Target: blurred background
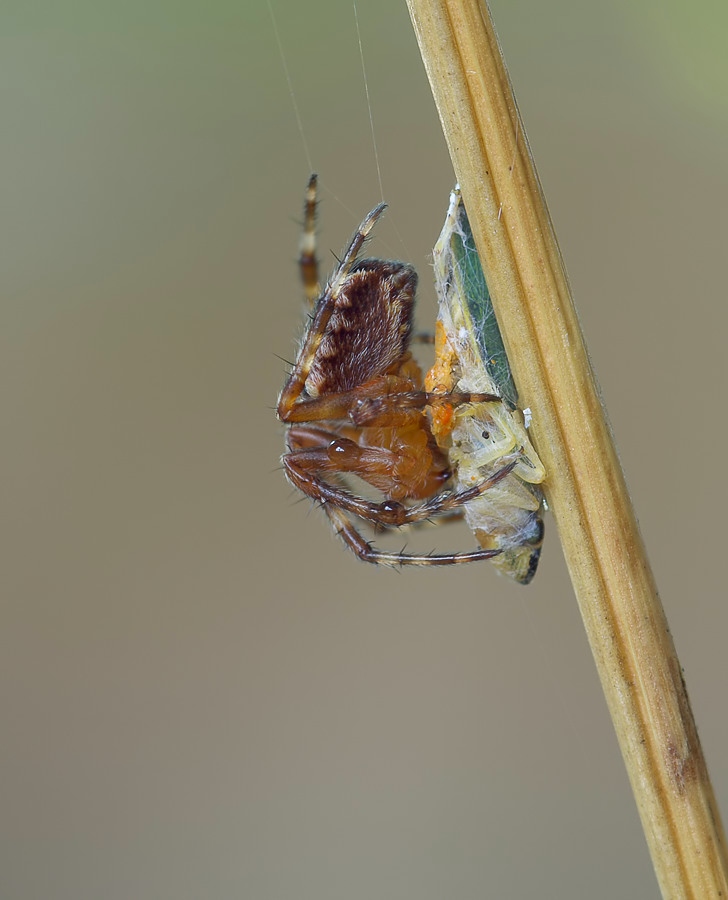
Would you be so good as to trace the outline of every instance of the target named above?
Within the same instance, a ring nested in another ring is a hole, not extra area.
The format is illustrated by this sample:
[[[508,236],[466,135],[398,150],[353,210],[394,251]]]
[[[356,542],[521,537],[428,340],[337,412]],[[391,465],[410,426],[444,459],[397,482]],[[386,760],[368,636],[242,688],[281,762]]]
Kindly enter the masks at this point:
[[[0,597],[0,714],[2,721],[0,895],[7,900],[105,898],[386,898],[659,897],[647,850],[552,523],[537,577],[527,590],[498,577],[488,564],[398,573],[359,564],[333,536],[323,514],[298,501],[277,467],[284,440],[272,409],[302,328],[303,303],[295,265],[303,188],[311,168],[321,173],[320,254],[327,269],[365,212],[381,199],[353,9],[349,3],[272,0],[279,40],[266,1],[152,2],[6,4],[2,13],[2,282],[3,558]],[[578,308],[684,671],[719,802],[728,810],[728,751],[725,556],[725,278],[728,124],[727,7],[625,0],[595,5],[492,0],[493,13],[577,300]],[[360,2],[359,19],[383,190],[390,207],[370,252],[409,260],[420,272],[419,325],[432,326],[431,249],[445,214],[452,171],[404,3]],[[425,549],[468,549],[470,534],[451,526],[424,534]]]

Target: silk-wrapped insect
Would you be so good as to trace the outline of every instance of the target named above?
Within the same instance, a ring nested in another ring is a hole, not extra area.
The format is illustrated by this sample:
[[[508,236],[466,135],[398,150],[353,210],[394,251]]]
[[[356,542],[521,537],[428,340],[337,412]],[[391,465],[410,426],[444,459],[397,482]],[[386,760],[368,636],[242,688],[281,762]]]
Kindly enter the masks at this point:
[[[488,289],[459,190],[454,189],[444,227],[434,249],[435,281],[439,304],[435,338],[436,361],[425,378],[425,389],[430,392],[465,394],[488,393],[497,395],[500,401],[432,407],[430,428],[440,447],[447,453],[457,492],[463,491],[501,471],[505,460],[516,461],[496,485],[464,504],[464,516],[482,548],[501,551],[492,561],[502,573],[525,585],[531,581],[538,565],[544,533],[542,514],[545,500],[539,487],[547,474],[528,437],[522,412],[517,407],[517,394]]]

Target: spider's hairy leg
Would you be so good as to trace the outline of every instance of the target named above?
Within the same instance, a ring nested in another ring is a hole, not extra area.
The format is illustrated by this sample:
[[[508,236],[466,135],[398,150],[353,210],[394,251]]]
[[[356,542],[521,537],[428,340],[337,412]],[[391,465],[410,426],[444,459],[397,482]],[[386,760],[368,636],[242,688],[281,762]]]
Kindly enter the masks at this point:
[[[428,554],[420,555],[401,552],[392,553],[378,550],[371,546],[357,530],[347,516],[338,508],[325,504],[324,508],[337,533],[360,560],[374,564],[394,566],[408,565],[429,566],[443,566],[470,562],[493,558],[502,552],[498,549],[484,549],[467,552],[447,554]]]
[[[518,463],[518,459],[513,459],[511,462],[499,469],[488,478],[483,480],[468,488],[457,491],[449,491],[436,494],[422,503],[408,508],[408,523],[420,522],[433,516],[451,512],[462,507],[487,491],[511,473]]]
[[[343,286],[365,241],[386,207],[383,202],[373,209],[365,218],[354,235],[340,262],[318,302],[293,370],[286,382],[279,398],[277,411],[280,420],[287,421],[289,412],[302,392],[312,365]]]
[[[357,388],[351,391],[303,399],[291,406],[284,415],[279,410],[279,417],[289,423],[300,423],[312,421],[348,421],[356,427],[378,426],[383,427],[395,427],[419,420],[421,410],[427,406],[437,407],[438,405],[457,406],[470,403],[501,402],[501,397],[489,394],[459,393],[440,394],[415,391],[396,393],[379,397],[366,396],[365,390]]]
[[[320,294],[320,284],[318,260],[316,254],[316,235],[315,231],[316,221],[317,195],[317,174],[311,174],[305,195],[304,208],[304,221],[299,248],[299,269],[309,307],[313,307]]]
[[[330,420],[347,421],[356,426],[396,426],[421,420],[421,410],[428,406],[446,405],[453,407],[471,403],[501,402],[501,398],[492,394],[464,393],[430,393],[422,391],[407,391],[397,390],[387,393],[390,376],[382,376],[366,384],[348,391],[322,395],[318,397],[301,399],[286,412],[285,417],[279,412],[281,418],[290,423]]]
[[[295,451],[313,448],[319,448],[328,446],[332,441],[337,439],[340,436],[335,432],[330,431],[329,429],[307,424],[298,424],[293,427],[289,428],[286,434],[286,443],[289,451]]]
[[[301,399],[295,403],[283,415],[279,409],[279,417],[288,423],[294,423],[316,421],[347,421],[359,394],[359,389],[356,390],[324,395],[319,397]]]
[[[441,491],[420,504],[409,506],[390,499],[377,503],[355,495],[331,483],[320,474],[357,474],[365,480],[372,473],[387,469],[391,461],[388,452],[378,448],[361,448],[353,441],[336,437],[327,447],[316,447],[313,432],[306,430],[306,435],[310,440],[306,449],[293,450],[282,457],[284,469],[291,483],[309,497],[328,506],[340,508],[376,526],[395,527],[421,522],[432,517],[458,509],[492,487],[508,475],[518,462],[513,461],[479,483],[461,491]]]

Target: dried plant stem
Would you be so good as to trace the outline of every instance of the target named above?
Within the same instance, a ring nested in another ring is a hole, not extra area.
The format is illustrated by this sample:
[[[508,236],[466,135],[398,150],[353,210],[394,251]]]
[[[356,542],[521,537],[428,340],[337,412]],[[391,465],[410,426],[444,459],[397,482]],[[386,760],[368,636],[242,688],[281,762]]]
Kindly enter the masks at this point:
[[[679,664],[657,592],[581,334],[563,264],[487,8],[480,0],[407,0],[486,276],[523,406],[533,410],[532,437],[547,471],[546,494],[557,523],[583,619],[623,754],[663,895],[672,898],[728,897],[725,840]]]

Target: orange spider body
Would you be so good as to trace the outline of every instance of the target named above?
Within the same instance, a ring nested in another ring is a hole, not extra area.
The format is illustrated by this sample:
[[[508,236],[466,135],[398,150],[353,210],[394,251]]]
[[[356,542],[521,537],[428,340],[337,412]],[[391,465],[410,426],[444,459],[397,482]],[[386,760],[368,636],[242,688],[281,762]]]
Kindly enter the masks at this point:
[[[355,439],[366,456],[366,447],[374,450],[379,463],[361,477],[389,499],[398,501],[426,499],[436,493],[451,475],[445,455],[437,446],[430,432],[427,418],[418,410],[409,410],[399,423],[389,425],[382,423],[362,427]],[[422,390],[422,376],[418,366],[408,354],[397,374],[383,376],[361,386],[362,394],[372,396],[412,394]]]

